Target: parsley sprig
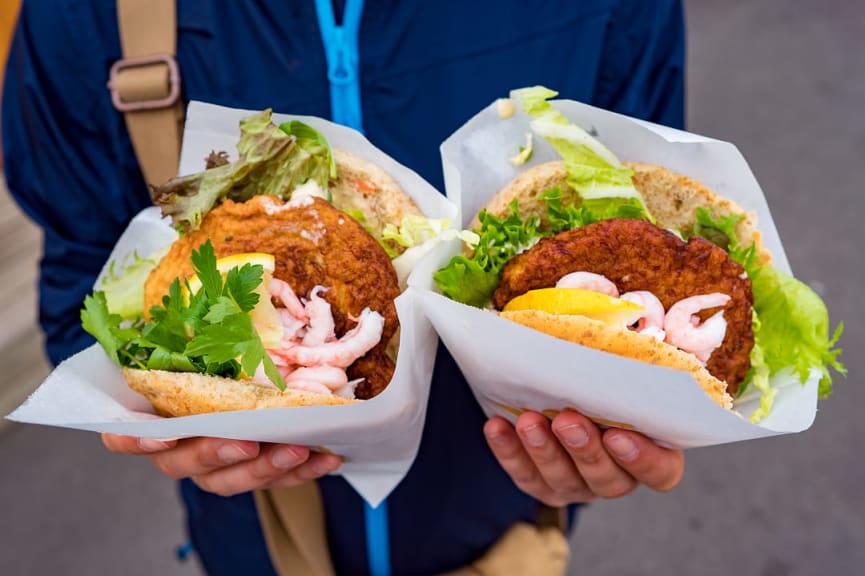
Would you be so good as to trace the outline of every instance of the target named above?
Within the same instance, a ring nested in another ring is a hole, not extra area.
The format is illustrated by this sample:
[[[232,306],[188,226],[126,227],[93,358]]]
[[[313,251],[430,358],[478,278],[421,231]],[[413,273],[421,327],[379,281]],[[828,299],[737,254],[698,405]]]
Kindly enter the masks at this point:
[[[173,281],[161,304],[150,309],[150,321],[125,321],[118,315],[109,313],[104,292],[98,291],[86,297],[81,314],[82,327],[97,339],[111,359],[118,365],[135,368],[200,373],[231,378],[252,375],[262,362],[266,376],[281,390],[285,389],[285,382],[271,359],[267,354],[249,315],[260,299],[256,290],[262,282],[263,266],[247,264],[230,269],[224,278],[219,269],[212,245],[209,240],[193,253],[191,260],[202,287],[192,294],[187,281],[183,291],[179,278]]]

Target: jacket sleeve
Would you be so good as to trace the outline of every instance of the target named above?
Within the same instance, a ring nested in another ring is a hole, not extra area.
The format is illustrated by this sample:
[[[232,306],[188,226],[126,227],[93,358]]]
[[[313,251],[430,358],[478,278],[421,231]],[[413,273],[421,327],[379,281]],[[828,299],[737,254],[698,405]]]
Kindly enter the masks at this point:
[[[80,307],[116,240],[133,215],[148,203],[148,195],[120,114],[113,110],[106,84],[109,67],[119,54],[119,41],[114,25],[113,3],[66,3],[56,0],[31,0],[23,4],[9,57],[3,95],[3,133],[5,168],[9,190],[26,214],[41,227],[45,235],[39,282],[39,321],[44,332],[48,357],[55,364],[90,344],[92,340],[80,327]]]
[[[619,0],[612,10],[607,25],[603,53],[594,100],[597,106],[679,129],[684,128],[685,114],[684,91],[685,41],[685,25],[681,0],[660,0],[649,2],[642,0]]]

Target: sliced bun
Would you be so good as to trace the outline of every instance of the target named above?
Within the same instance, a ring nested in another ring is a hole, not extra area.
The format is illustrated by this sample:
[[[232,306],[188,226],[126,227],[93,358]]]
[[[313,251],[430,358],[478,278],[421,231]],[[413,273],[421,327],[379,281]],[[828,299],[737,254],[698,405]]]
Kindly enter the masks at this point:
[[[757,242],[760,263],[771,262],[771,256],[762,245],[760,233],[757,228],[756,215],[747,212],[733,202],[720,196],[692,178],[672,172],[661,166],[644,163],[625,163],[634,171],[633,180],[635,186],[643,196],[650,211],[657,221],[657,225],[663,228],[679,230],[693,227],[696,207],[709,207],[716,218],[735,214],[745,216],[738,225],[736,231],[740,243],[745,246]],[[547,190],[556,187],[562,192],[562,204],[580,205],[581,199],[577,192],[567,184],[567,176],[564,161],[553,161],[534,166],[523,172],[494,196],[483,208],[499,217],[505,217],[510,211],[509,205],[514,199],[518,200],[520,213],[524,216],[538,216],[542,222],[546,222],[546,207],[540,196]],[[480,227],[480,222],[476,215],[469,228],[476,229]]]
[[[398,226],[406,215],[423,215],[412,199],[399,186],[392,176],[375,164],[356,155],[340,149],[334,149],[333,153],[337,168],[337,179],[331,183],[330,190],[334,206],[341,210],[349,212],[357,211],[363,214],[365,219],[362,223],[377,240],[381,238],[384,227],[388,223]]]
[[[359,401],[305,391],[289,390],[282,392],[270,386],[196,373],[122,368],[123,375],[130,387],[147,398],[161,416],[186,416],[206,413],[284,407],[351,404]]]
[[[732,398],[726,393],[726,384],[711,375],[695,357],[657,339],[617,327],[613,327],[598,321],[583,316],[573,315],[557,315],[535,310],[501,311],[502,317],[553,336],[592,348],[657,365],[689,372],[713,401],[725,408],[732,408]]]

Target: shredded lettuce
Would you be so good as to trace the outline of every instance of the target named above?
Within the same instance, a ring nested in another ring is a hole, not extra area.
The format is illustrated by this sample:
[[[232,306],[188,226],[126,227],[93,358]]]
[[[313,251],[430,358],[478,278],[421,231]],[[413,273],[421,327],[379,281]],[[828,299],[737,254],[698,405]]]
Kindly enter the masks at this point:
[[[118,261],[113,260],[109,263],[107,273],[100,283],[99,288],[104,294],[108,311],[112,314],[116,314],[125,320],[134,320],[142,317],[144,313],[144,284],[149,274],[167,252],[168,248],[166,247],[144,257],[139,256],[137,252],[125,256]]]
[[[762,392],[760,409],[752,415],[752,421],[757,422],[768,414],[776,392],[770,388],[768,380],[783,369],[792,369],[802,383],[806,382],[812,370],[817,369],[821,374],[818,394],[822,399],[832,392],[832,375],[829,368],[842,375],[846,375],[846,367],[837,359],[842,351],[836,345],[843,331],[843,323],[839,324],[830,337],[829,318],[825,303],[812,289],[802,282],[768,264],[762,265],[757,263],[756,245],[742,246],[735,233],[736,224],[743,218],[737,215],[715,218],[705,208],[698,208],[696,215],[697,222],[692,235],[699,235],[727,248],[732,259],[742,265],[751,280],[754,297],[754,320],[752,324],[755,343],[750,356],[751,370],[744,386],[740,387],[740,395],[750,384]]]
[[[183,232],[197,229],[202,219],[217,203],[226,198],[243,202],[256,195],[273,195],[287,200],[295,188],[313,179],[322,190],[328,190],[328,179],[336,171],[329,145],[322,135],[309,126],[299,122],[285,124],[283,130],[271,123],[271,110],[267,109],[240,121],[241,135],[237,145],[238,157],[236,161],[186,176],[172,179],[153,189],[154,202],[161,207],[164,215],[171,216],[176,228]]]
[[[380,243],[391,258],[399,257],[400,251],[393,246],[397,246],[407,249],[419,246],[430,240],[437,238],[450,229],[450,222],[447,218],[437,219],[429,218],[418,215],[406,215],[398,227],[390,223],[386,224],[382,232]],[[453,237],[459,237],[468,245],[473,248],[479,240],[478,235],[470,231],[459,231]]]
[[[517,154],[510,158],[510,162],[515,166],[519,166],[523,165],[530,160],[533,155],[533,136],[531,132],[527,132],[526,135],[526,141],[525,146],[519,146]]]
[[[567,173],[567,183],[577,191],[584,200],[615,198],[635,198],[643,208],[649,220],[653,221],[638,190],[633,185],[631,170],[622,164],[614,154],[598,140],[581,128],[570,122],[567,117],[553,107],[547,100],[559,94],[542,86],[535,86],[511,91],[511,97],[520,102],[523,109],[533,120],[530,125],[534,133],[548,141],[564,160]]]

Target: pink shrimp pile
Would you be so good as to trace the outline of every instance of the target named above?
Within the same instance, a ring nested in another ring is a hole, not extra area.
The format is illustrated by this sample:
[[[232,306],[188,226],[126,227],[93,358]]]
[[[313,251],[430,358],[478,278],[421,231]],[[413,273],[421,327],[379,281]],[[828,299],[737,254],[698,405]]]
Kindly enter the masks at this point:
[[[328,289],[317,285],[310,291],[308,299],[301,300],[286,282],[275,278],[270,281],[269,290],[274,299],[283,306],[276,308],[282,322],[283,334],[280,345],[267,351],[289,388],[354,399],[355,386],[363,379],[347,380],[346,368],[378,344],[382,336],[384,325],[384,316],[366,307],[361,313],[355,326],[341,337],[337,338],[334,331],[334,320],[330,305],[320,294]],[[264,382],[270,382],[260,367],[253,379]]]
[[[643,311],[639,315],[629,329],[665,342],[694,355],[704,366],[714,350],[721,346],[726,334],[727,323],[721,310],[702,323],[697,315],[701,310],[724,306],[730,301],[730,296],[720,293],[705,294],[688,297],[678,301],[665,311],[659,299],[651,291],[632,291],[619,295],[616,285],[603,275],[585,272],[575,272],[562,277],[555,286],[563,288],[576,288],[598,292],[633,302],[643,307]]]

